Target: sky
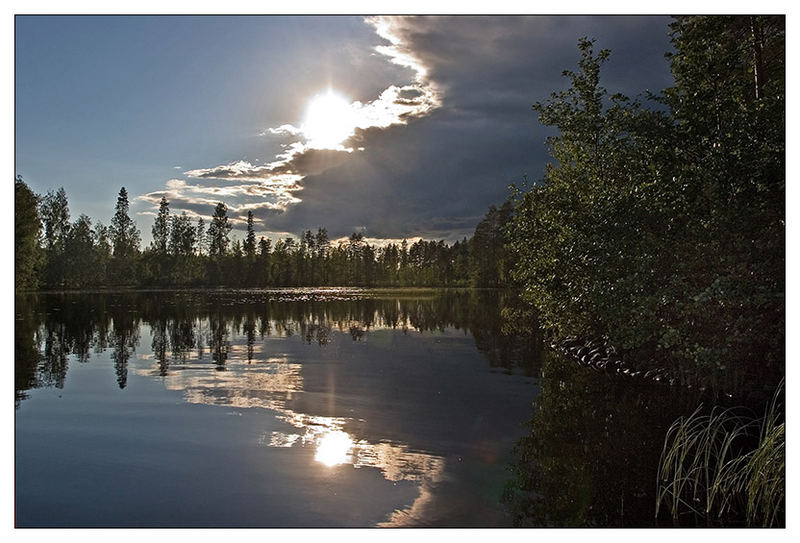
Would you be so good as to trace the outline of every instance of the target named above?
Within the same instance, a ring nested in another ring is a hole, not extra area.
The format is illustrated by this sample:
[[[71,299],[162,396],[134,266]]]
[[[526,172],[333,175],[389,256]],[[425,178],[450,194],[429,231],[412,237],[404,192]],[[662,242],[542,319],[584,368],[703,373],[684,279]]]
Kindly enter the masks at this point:
[[[454,241],[470,234],[489,206],[503,203],[511,183],[541,179],[548,156],[545,140],[554,131],[539,124],[531,105],[568,86],[562,70],[576,68],[578,39],[583,36],[597,38],[596,48],[610,48],[613,55],[602,71],[602,84],[611,91],[634,95],[664,89],[673,82],[664,55],[670,48],[667,16],[386,17],[325,16],[15,16],[15,171],[39,194],[64,186],[73,220],[82,212],[109,225],[120,186],[126,188],[144,243],[148,243],[154,215],[162,195],[170,202],[170,212],[209,219],[217,202],[226,203],[236,237],[242,236],[248,211],[253,211],[257,233],[275,239],[326,226],[332,240],[359,231],[369,240],[426,238]]]

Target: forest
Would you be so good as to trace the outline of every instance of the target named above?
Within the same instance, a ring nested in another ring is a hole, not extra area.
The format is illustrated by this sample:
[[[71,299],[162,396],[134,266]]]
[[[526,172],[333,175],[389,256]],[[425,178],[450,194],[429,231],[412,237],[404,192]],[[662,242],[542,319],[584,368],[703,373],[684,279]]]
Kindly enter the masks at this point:
[[[601,66],[610,60],[610,50],[595,51],[593,40],[580,40],[578,70],[563,72],[571,87],[533,106],[541,122],[559,131],[548,142],[552,159],[541,181],[513,191],[514,210],[508,231],[508,250],[517,258],[511,276],[557,346],[577,345],[576,358],[601,371],[605,361],[595,365],[585,339],[593,338],[622,360],[628,374],[647,376],[667,368],[672,385],[703,394],[696,402],[677,409],[674,399],[654,407],[660,392],[641,389],[620,419],[626,424],[655,410],[676,417],[666,432],[645,421],[635,428],[607,427],[592,417],[598,406],[586,402],[595,389],[617,407],[621,397],[608,382],[583,371],[576,379],[555,379],[543,390],[531,425],[538,429],[519,446],[521,461],[508,498],[517,512],[517,525],[575,525],[581,522],[579,497],[591,492],[577,462],[553,462],[574,450],[584,453],[593,433],[602,435],[598,443],[615,444],[613,452],[597,447],[585,469],[607,474],[609,456],[641,454],[642,442],[664,443],[660,458],[652,457],[645,469],[659,486],[654,516],[667,511],[674,524],[782,526],[785,504],[785,424],[783,380],[785,375],[785,121],[784,16],[675,17],[669,28],[674,51],[667,55],[675,85],[636,99],[608,92],[600,83]],[[606,510],[605,505],[590,512],[603,527],[614,522]],[[551,363],[542,374],[562,375],[574,368]],[[611,478],[617,482],[630,475],[627,469]]]
[[[345,241],[332,242],[324,226],[275,241],[262,236],[257,240],[252,212],[248,211],[246,232],[243,240],[232,239],[232,226],[226,203],[217,203],[207,227],[202,217],[195,222],[184,212],[179,215],[170,213],[168,201],[163,197],[153,222],[151,244],[141,250],[141,234],[130,216],[127,191],[124,187],[120,190],[111,224],[107,227],[83,214],[71,223],[67,194],[63,188],[36,196],[19,176],[15,182],[16,206],[16,290],[54,289],[58,290],[103,287],[265,287],[298,286],[433,287],[501,287],[507,282],[507,271],[504,267],[504,229],[511,213],[510,201],[499,208],[492,206],[477,227],[474,236],[449,244],[421,239],[410,244],[405,240],[380,247],[366,243],[363,233],[355,232]]]
[[[257,239],[251,212],[243,240],[232,239],[232,225],[225,202],[218,202],[208,223],[171,212],[164,198],[153,221],[151,245],[141,248],[141,235],[130,215],[127,189],[121,188],[110,226],[82,215],[72,222],[64,188],[37,196],[19,176],[15,181],[15,287],[20,290],[108,287],[173,287],[372,286],[505,287],[515,291],[554,338],[594,337],[633,357],[641,368],[671,366],[688,381],[728,379],[774,386],[784,373],[785,339],[785,145],[784,20],[783,16],[676,17],[669,28],[674,51],[666,55],[674,78],[673,87],[634,98],[608,92],[601,84],[601,66],[611,58],[610,50],[595,51],[594,40],[580,39],[578,70],[563,72],[571,86],[532,106],[540,122],[558,131],[547,143],[552,158],[540,180],[514,187],[503,205],[491,207],[470,238],[451,244],[427,240],[376,247],[357,232],[334,244],[323,227],[280,240]]]
[[[600,83],[601,66],[611,58],[607,49],[595,53],[592,40],[580,40],[579,70],[564,72],[571,87],[534,106],[542,123],[557,128],[559,133],[548,142],[553,159],[542,180],[526,191],[516,190],[509,239],[510,250],[518,260],[511,274],[523,286],[522,297],[537,308],[543,323],[560,337],[597,335],[620,350],[636,354],[639,367],[671,366],[689,381],[725,379],[773,387],[783,375],[785,351],[785,164],[784,17],[707,17],[676,17],[670,27],[674,52],[668,55],[675,86],[639,99],[608,93]],[[736,383],[716,382],[721,390]]]

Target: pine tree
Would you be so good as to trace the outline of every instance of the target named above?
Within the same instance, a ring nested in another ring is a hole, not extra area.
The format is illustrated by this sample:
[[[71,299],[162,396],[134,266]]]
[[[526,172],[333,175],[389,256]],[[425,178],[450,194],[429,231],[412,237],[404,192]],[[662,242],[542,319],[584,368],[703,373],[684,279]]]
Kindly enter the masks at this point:
[[[261,237],[259,241],[259,255],[269,257],[271,250],[271,240],[263,237]]]
[[[122,187],[119,193],[115,209],[115,213],[111,222],[111,232],[112,244],[115,257],[124,258],[132,258],[138,253],[140,241],[140,233],[134,222],[129,215],[129,206],[128,197],[126,189]]]
[[[207,234],[204,222],[202,218],[198,218],[195,237],[196,239],[197,255],[203,255],[207,253]]]
[[[165,255],[167,252],[169,237],[169,227],[170,223],[169,210],[169,204],[165,197],[162,196],[159,207],[152,229],[152,246],[154,251],[160,255]]]
[[[252,211],[248,211],[247,222],[247,233],[243,245],[244,252],[250,261],[254,258],[256,249],[256,238],[254,230],[254,220]]]
[[[330,247],[330,242],[327,230],[323,227],[319,227],[317,232],[315,236],[315,246],[319,257],[324,259],[328,254]]]
[[[134,283],[140,279],[136,265],[136,259],[139,253],[140,234],[134,222],[129,215],[129,203],[126,189],[122,187],[119,193],[114,214],[111,221],[110,232],[113,255],[109,272],[111,282],[115,284],[129,284]]]
[[[108,275],[108,267],[111,260],[112,248],[110,238],[110,229],[98,220],[93,231],[93,240],[96,256],[97,278],[97,285],[102,285],[106,284]]]
[[[221,202],[216,205],[208,231],[209,255],[213,257],[218,257],[223,256],[227,253],[229,241],[229,234],[232,228],[227,216],[227,206]]]

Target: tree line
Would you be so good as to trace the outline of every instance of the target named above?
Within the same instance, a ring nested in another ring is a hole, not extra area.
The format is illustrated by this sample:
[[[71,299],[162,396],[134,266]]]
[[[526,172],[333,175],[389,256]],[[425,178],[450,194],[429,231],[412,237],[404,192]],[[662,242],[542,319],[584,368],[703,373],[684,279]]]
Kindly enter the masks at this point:
[[[580,39],[578,70],[564,72],[572,86],[533,106],[542,123],[559,131],[547,141],[553,161],[533,186],[514,189],[503,207],[491,207],[471,238],[449,245],[437,240],[373,247],[358,232],[334,246],[324,228],[282,240],[256,239],[250,213],[245,240],[233,240],[225,203],[218,203],[209,224],[169,213],[169,202],[163,199],[153,225],[153,244],[141,251],[138,231],[128,216],[127,194],[122,189],[110,227],[81,216],[71,224],[64,189],[38,197],[18,178],[16,185],[16,286],[21,289],[130,285],[143,286],[309,286],[314,285],[515,287],[553,336],[600,337],[640,366],[672,366],[689,382],[733,375],[752,383],[777,383],[785,369],[785,20],[783,16],[676,16],[669,29],[674,52],[666,55],[675,81],[672,87],[636,98],[610,93],[600,84],[601,66],[611,57],[608,50],[595,52],[593,40]]]
[[[190,287],[363,286],[402,287],[406,286],[477,287],[502,287],[509,278],[501,257],[504,251],[504,227],[510,216],[510,203],[496,209],[493,205],[472,236],[447,245],[444,241],[419,240],[411,243],[405,240],[380,247],[367,242],[362,233],[355,232],[346,241],[332,242],[325,227],[303,231],[298,238],[288,237],[274,241],[263,236],[257,239],[252,211],[248,212],[244,239],[231,239],[232,225],[226,204],[221,202],[216,205],[207,225],[202,217],[195,221],[185,213],[171,214],[168,199],[162,198],[152,226],[152,242],[142,250],[140,232],[130,216],[128,194],[124,187],[120,190],[111,223],[107,226],[84,215],[71,222],[67,195],[63,187],[37,196],[18,176],[15,182],[15,286],[19,290],[130,286],[139,287]]]

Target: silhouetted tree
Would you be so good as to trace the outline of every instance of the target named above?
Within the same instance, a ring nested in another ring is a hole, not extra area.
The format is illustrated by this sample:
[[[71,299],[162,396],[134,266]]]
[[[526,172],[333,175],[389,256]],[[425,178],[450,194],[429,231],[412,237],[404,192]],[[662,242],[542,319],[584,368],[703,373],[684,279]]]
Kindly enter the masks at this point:
[[[209,255],[213,257],[220,257],[227,254],[229,241],[229,234],[232,228],[227,216],[227,206],[221,202],[216,205],[207,233],[209,248]]]
[[[65,241],[64,262],[64,274],[63,278],[65,286],[71,288],[79,288],[99,283],[101,279],[98,275],[99,270],[98,261],[98,255],[94,245],[94,235],[89,217],[82,214],[71,227]]]
[[[139,251],[140,236],[139,231],[134,222],[129,215],[129,203],[126,189],[122,187],[119,193],[111,223],[110,231],[113,254],[111,265],[111,272],[112,282],[119,284],[129,284],[135,282],[138,275],[136,267],[136,261]]]
[[[197,254],[202,255],[207,254],[208,248],[207,234],[204,222],[202,218],[198,218],[196,229],[196,240]]]
[[[540,310],[543,321],[556,335],[593,335],[603,337],[646,369],[648,365],[671,366],[686,381],[712,382],[727,388],[744,379],[776,383],[784,373],[784,251],[783,18],[715,17],[680,17],[672,24],[674,52],[670,58],[676,86],[666,90],[657,107],[651,109],[620,94],[610,96],[600,84],[600,67],[609,57],[609,51],[594,52],[592,40],[580,40],[579,71],[565,71],[572,87],[535,106],[543,124],[557,128],[560,134],[548,140],[554,162],[547,167],[544,179],[525,193],[516,193],[514,216],[509,233],[516,262],[513,275],[521,283],[523,296]]]
[[[34,289],[39,285],[39,274],[43,256],[39,244],[39,239],[41,232],[41,224],[38,209],[39,202],[37,197],[24,182],[19,175],[15,180],[15,249],[15,290]]]
[[[250,261],[254,258],[256,249],[256,238],[254,228],[254,220],[252,211],[248,210],[247,223],[247,233],[244,241],[243,248],[245,254]]]
[[[131,259],[138,253],[140,240],[140,235],[137,227],[129,215],[129,206],[128,197],[126,189],[122,187],[119,193],[115,208],[115,212],[111,222],[111,238],[114,256],[123,259]]]
[[[69,211],[66,193],[61,186],[56,192],[48,191],[41,203],[40,211],[44,229],[45,270],[44,271],[45,281],[48,286],[58,286],[62,284],[64,271],[63,266],[64,262],[63,257],[66,239],[69,229]]]
[[[506,248],[506,229],[513,212],[513,206],[511,202],[507,202],[499,209],[491,205],[485,217],[476,227],[474,235],[471,241],[471,260],[472,264],[470,272],[472,285],[476,287],[498,287],[508,285],[507,275],[508,259]]]
[[[163,256],[167,254],[168,243],[170,239],[169,225],[170,227],[169,204],[165,197],[162,196],[159,206],[159,210],[154,220],[152,231],[152,247],[154,252],[159,255]]]

